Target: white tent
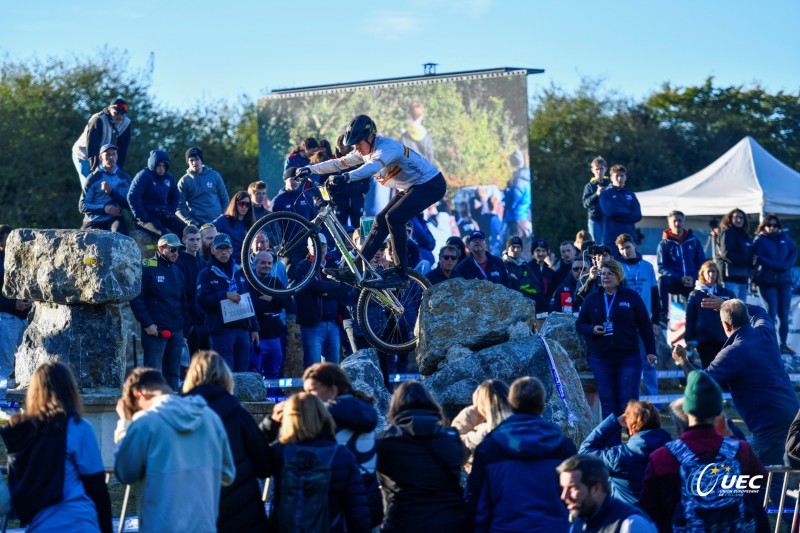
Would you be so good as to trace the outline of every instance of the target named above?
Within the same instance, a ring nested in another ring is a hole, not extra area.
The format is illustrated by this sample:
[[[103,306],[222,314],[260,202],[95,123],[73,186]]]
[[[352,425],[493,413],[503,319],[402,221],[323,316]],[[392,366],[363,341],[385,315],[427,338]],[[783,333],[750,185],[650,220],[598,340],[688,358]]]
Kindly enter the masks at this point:
[[[704,169],[691,176],[665,187],[637,193],[644,219],[643,226],[649,226],[654,217],[659,217],[656,225],[665,226],[664,218],[671,211],[677,209],[696,220],[722,216],[734,208],[739,208],[750,214],[760,215],[769,212],[773,212],[783,217],[800,217],[800,173],[787,166],[770,154],[749,135]]]

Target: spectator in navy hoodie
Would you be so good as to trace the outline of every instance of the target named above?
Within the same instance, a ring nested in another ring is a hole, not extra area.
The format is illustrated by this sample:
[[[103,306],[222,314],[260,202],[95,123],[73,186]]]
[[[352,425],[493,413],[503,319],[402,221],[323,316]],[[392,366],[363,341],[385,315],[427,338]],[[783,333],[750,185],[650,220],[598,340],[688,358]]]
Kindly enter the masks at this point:
[[[780,220],[775,214],[769,213],[764,218],[756,231],[757,235],[754,242],[754,248],[758,269],[755,280],[766,310],[774,323],[778,319],[780,325],[778,337],[782,353],[795,354],[786,344],[787,340],[791,299],[792,280],[791,269],[797,259],[797,248],[787,233],[783,231]]]
[[[611,495],[631,505],[637,505],[650,454],[671,440],[670,434],[662,429],[659,412],[651,403],[643,401],[630,401],[622,415],[617,417],[610,415],[597,426],[584,441],[579,450],[580,454],[598,456],[610,471]],[[620,432],[624,427],[628,432],[629,438],[626,444],[618,444]]]
[[[663,232],[662,239],[657,248],[657,263],[660,276],[658,281],[660,300],[660,320],[662,327],[666,327],[669,314],[669,295],[674,294],[688,297],[693,289],[701,266],[706,259],[702,245],[692,231],[685,228],[685,214],[679,211],[673,211],[667,216],[669,227]]]
[[[471,473],[467,485],[467,512],[473,520],[475,531],[523,531],[566,532],[569,528],[568,513],[559,501],[559,481],[555,469],[563,461],[575,453],[575,444],[564,435],[558,426],[542,418],[545,401],[545,389],[536,377],[524,377],[516,380],[510,387],[508,401],[514,413],[503,421],[483,439],[475,451]]]
[[[284,164],[284,171],[285,171],[291,168],[298,168],[307,166],[311,164],[310,160],[312,156],[321,150],[319,143],[315,138],[310,137],[303,140],[287,157]]]
[[[619,164],[611,167],[609,172],[610,176],[611,186],[602,191],[599,197],[599,201],[602,213],[603,231],[602,229],[603,241],[598,243],[613,248],[616,239],[621,233],[636,234],[635,224],[642,219],[641,209],[636,195],[625,187],[627,179],[627,172],[624,166]]]
[[[143,169],[134,177],[128,193],[128,202],[137,226],[153,236],[158,237],[166,233],[181,235],[185,224],[175,215],[178,205],[179,194],[175,179],[169,171],[170,159],[166,152],[159,150],[152,150],[149,155],[147,167]]]

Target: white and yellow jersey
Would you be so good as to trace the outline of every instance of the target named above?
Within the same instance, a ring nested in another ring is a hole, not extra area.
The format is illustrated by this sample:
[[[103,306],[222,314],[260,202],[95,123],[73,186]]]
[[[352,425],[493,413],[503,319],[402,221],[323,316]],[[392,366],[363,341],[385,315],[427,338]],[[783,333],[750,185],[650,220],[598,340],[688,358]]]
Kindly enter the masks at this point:
[[[373,151],[364,157],[355,150],[342,158],[329,160],[309,167],[313,174],[330,174],[343,171],[363,165],[349,173],[351,181],[359,180],[374,176],[379,183],[405,191],[415,185],[425,183],[440,173],[438,168],[413,150],[392,139],[376,135]]]

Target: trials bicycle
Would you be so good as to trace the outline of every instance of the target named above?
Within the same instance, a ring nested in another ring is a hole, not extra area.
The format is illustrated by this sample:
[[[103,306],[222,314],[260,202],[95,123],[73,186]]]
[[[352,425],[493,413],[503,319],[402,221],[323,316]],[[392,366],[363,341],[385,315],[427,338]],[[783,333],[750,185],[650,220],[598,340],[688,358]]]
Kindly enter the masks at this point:
[[[336,280],[352,286],[360,292],[357,301],[356,322],[369,344],[381,351],[392,354],[404,353],[414,350],[417,344],[416,325],[423,293],[431,285],[426,277],[412,269],[408,270],[409,285],[405,288],[376,289],[362,286],[363,280],[391,276],[395,269],[376,269],[361,255],[360,251],[335,215],[335,211],[326,185],[319,186],[307,175],[300,178],[300,187],[305,188],[307,182],[311,183],[311,188],[306,191],[309,197],[317,190],[322,199],[322,206],[315,218],[309,221],[294,212],[274,212],[258,220],[248,232],[243,242],[241,263],[245,275],[250,284],[263,294],[274,296],[292,295],[304,289],[317,274],[321,259],[321,243],[318,235],[324,226],[343,258],[341,266],[346,266],[354,275],[355,281]],[[310,269],[303,269],[298,279],[291,279],[287,287],[282,289],[268,286],[257,277],[250,259],[250,250],[259,233],[266,237],[270,248],[287,267],[309,258],[311,262]],[[356,258],[365,266],[362,271]]]

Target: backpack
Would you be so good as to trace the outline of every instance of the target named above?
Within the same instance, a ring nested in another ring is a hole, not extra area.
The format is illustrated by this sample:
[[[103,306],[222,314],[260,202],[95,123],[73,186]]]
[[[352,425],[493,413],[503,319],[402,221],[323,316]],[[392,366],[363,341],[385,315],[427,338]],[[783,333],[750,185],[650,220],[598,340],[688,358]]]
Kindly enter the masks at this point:
[[[277,511],[278,530],[282,533],[321,533],[329,531],[331,527],[329,516],[329,490],[331,479],[331,463],[339,445],[334,444],[329,446],[317,447],[288,444],[284,450],[284,464],[282,470],[280,489],[281,498]]]
[[[742,474],[741,465],[735,457],[739,448],[739,440],[724,437],[721,447],[711,460],[699,458],[680,438],[665,445],[679,462],[682,482],[680,505],[676,508],[673,518],[673,529],[674,533],[693,532],[756,532],[755,516],[745,502],[743,493],[721,486],[725,478],[731,479]],[[719,473],[712,471],[717,468],[722,469]]]

